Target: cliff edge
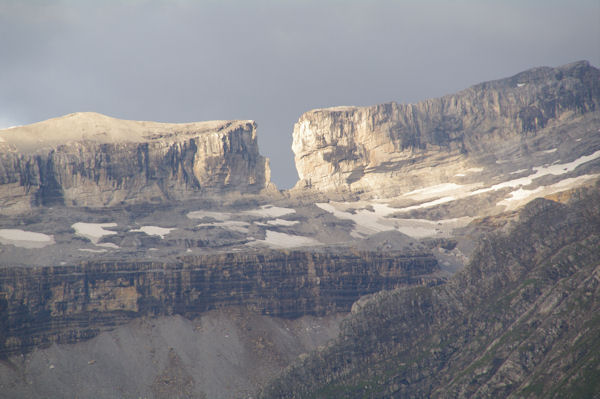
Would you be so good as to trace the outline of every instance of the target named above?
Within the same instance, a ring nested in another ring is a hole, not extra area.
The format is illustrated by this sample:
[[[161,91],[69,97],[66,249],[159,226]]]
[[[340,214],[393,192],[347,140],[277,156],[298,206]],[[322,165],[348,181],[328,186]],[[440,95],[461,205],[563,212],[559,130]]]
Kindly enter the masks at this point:
[[[516,159],[523,160],[537,151],[551,152],[568,141],[581,141],[594,140],[599,135],[586,132],[585,125],[598,126],[600,105],[600,71],[584,60],[556,68],[542,67],[529,70],[508,78],[479,84],[455,94],[411,104],[388,103],[367,107],[340,107],[312,110],[302,115],[294,127],[292,147],[300,180],[296,186],[296,192],[306,188],[328,193],[343,192],[370,197],[392,196],[428,185],[451,183],[466,170],[497,169],[498,164]],[[597,140],[589,143],[593,149],[599,146]],[[533,165],[519,165],[526,168]]]
[[[252,121],[217,121],[176,124],[121,120],[95,113],[84,112],[71,114],[30,125],[11,128],[0,131],[0,208],[4,214],[28,211],[32,206],[55,205],[100,207],[113,205],[188,199],[212,192],[258,192],[271,184],[268,160],[259,154],[256,133],[256,124]]]

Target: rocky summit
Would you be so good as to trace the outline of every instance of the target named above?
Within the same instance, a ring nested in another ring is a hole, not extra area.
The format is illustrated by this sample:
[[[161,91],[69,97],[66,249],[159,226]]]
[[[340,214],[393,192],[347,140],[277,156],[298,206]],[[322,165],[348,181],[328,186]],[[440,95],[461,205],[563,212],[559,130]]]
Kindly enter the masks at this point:
[[[257,192],[270,185],[270,172],[267,160],[258,153],[255,122],[249,121],[220,121],[180,124],[130,121],[115,119],[100,114],[84,112],[72,114],[27,126],[16,127],[3,131],[0,137],[0,205],[2,214],[27,212],[32,206],[62,205],[84,207],[97,207],[181,200],[212,192]]]
[[[45,397],[249,398],[426,397],[599,397],[598,306],[600,155],[600,70],[583,61],[555,68],[535,68],[504,79],[479,84],[458,93],[413,104],[388,103],[369,107],[339,107],[309,111],[301,116],[293,131],[293,149],[300,179],[293,189],[280,191],[270,181],[268,161],[258,152],[256,124],[252,121],[220,121],[173,124],[121,120],[94,113],[79,113],[0,131],[0,392],[14,398]]]
[[[578,153],[577,146],[598,149],[598,112],[600,108],[600,72],[585,61],[556,68],[536,68],[505,79],[479,84],[458,93],[413,104],[388,103],[369,107],[341,107],[313,110],[302,115],[294,127],[292,146],[300,179],[297,189],[312,189],[331,193],[340,192],[363,197],[380,197],[393,196],[435,185],[472,183],[483,178],[487,180],[500,173],[516,173],[523,169],[538,166],[536,162],[553,162]],[[545,159],[544,154],[552,154],[560,149],[561,153]]]

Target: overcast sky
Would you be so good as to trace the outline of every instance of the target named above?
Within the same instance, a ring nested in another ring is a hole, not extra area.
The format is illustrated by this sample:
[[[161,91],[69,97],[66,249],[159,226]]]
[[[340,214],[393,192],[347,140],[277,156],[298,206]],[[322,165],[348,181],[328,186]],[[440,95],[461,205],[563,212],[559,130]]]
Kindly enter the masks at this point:
[[[182,122],[218,119],[252,119],[257,121],[260,151],[271,159],[272,178],[281,189],[291,186],[297,180],[291,149],[293,123],[308,109],[338,105],[368,105],[391,101],[407,103],[451,93],[483,81],[505,77],[538,65],[556,66],[585,58],[600,67],[600,0],[572,0],[354,1],[350,0],[208,1],[174,0],[166,1],[84,1],[0,0],[0,127],[30,123],[78,111],[93,111],[124,119]]]

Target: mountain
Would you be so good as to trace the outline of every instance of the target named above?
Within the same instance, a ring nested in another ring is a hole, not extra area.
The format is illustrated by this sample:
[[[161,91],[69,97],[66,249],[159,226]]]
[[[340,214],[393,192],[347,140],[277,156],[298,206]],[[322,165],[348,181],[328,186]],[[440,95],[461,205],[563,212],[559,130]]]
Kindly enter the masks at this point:
[[[518,219],[507,233],[494,233],[484,236],[467,266],[444,285],[393,290],[376,294],[353,309],[353,314],[342,323],[341,334],[332,344],[297,362],[265,389],[264,398],[405,398],[488,397],[591,398],[600,396],[600,300],[600,186],[578,193],[568,205],[541,199],[534,200],[519,212]]]
[[[535,68],[508,78],[476,85],[458,93],[413,104],[390,103],[366,107],[340,107],[312,110],[302,115],[294,127],[292,147],[300,179],[296,189],[310,189],[333,194],[342,193],[366,198],[395,196],[425,187],[443,184],[463,184],[491,178],[501,173],[515,173],[520,170],[537,166],[536,162],[553,162],[559,158],[563,162],[583,149],[598,150],[600,146],[598,131],[600,104],[600,71],[584,61],[555,68]]]
[[[211,192],[221,193],[225,191],[254,192],[262,190],[270,184],[270,172],[267,160],[259,155],[256,136],[256,124],[251,121],[220,121],[178,124],[121,120],[94,113],[85,112],[72,114],[30,125],[11,128],[0,133],[0,205],[3,214],[27,212],[32,206],[51,206],[55,205],[99,207],[150,202],[163,202],[198,197]]]
[[[0,391],[10,396],[181,397],[239,398],[253,396],[262,385],[264,397],[437,397],[578,396],[597,391],[597,313],[598,198],[600,175],[600,71],[585,61],[554,68],[536,68],[505,79],[479,84],[456,94],[408,105],[391,103],[367,107],[340,107],[306,112],[295,126],[293,147],[301,180],[292,190],[279,191],[270,183],[268,160],[258,153],[256,125],[251,121],[220,121],[173,124],[120,120],[93,113],[77,113],[31,125],[0,130]],[[136,371],[131,358],[145,366]]]

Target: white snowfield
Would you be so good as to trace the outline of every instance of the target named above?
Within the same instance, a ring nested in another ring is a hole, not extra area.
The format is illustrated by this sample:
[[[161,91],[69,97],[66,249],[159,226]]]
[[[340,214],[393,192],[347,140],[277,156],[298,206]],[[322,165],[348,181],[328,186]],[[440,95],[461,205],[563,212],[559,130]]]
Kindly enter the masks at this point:
[[[514,188],[531,184],[535,180],[541,177],[549,175],[560,175],[568,173],[574,170],[579,166],[590,161],[600,158],[600,149],[592,154],[585,156],[583,156],[571,162],[560,164],[555,164],[546,166],[533,167],[535,173],[529,175],[521,178],[511,180],[494,185],[490,187],[474,191],[470,195],[475,195],[491,191],[499,190],[505,188]]]
[[[514,209],[524,204],[537,197],[544,196],[556,193],[585,182],[587,180],[595,179],[600,177],[600,174],[587,174],[576,177],[564,179],[554,184],[546,186],[541,186],[531,190],[520,188],[517,190],[511,192],[508,197],[498,203],[498,205],[502,205],[509,209]]]
[[[248,243],[245,245],[254,246],[262,244],[270,247],[281,248],[289,248],[322,245],[319,241],[309,237],[294,235],[278,232],[270,230],[266,230],[266,236],[264,240],[255,240]]]
[[[103,229],[106,227],[116,227],[118,223],[92,223],[76,222],[71,227],[76,230],[76,234],[89,239],[94,245],[99,245],[98,242],[103,236],[116,234],[116,232]],[[105,244],[100,246],[106,246]]]
[[[246,211],[241,212],[242,214],[252,216],[263,218],[278,218],[282,216],[295,213],[296,211],[292,208],[277,207],[272,205],[264,205],[258,209]]]
[[[359,239],[379,232],[395,230],[415,238],[446,235],[451,233],[452,229],[462,227],[469,223],[472,219],[468,217],[436,221],[432,221],[421,219],[414,219],[392,218],[392,214],[396,215],[413,210],[426,208],[477,195],[507,188],[515,189],[497,204],[508,209],[513,209],[539,196],[550,195],[586,181],[600,177],[600,174],[588,174],[572,178],[564,179],[556,183],[531,189],[524,188],[539,178],[550,175],[558,176],[569,173],[581,165],[596,159],[600,158],[600,150],[589,155],[583,156],[571,162],[540,166],[532,168],[534,172],[526,176],[506,181],[485,188],[482,182],[465,185],[453,183],[445,183],[422,188],[403,194],[407,199],[425,202],[401,208],[392,208],[386,202],[392,202],[392,198],[375,201],[350,203],[332,202],[315,204],[320,208],[330,213],[337,218],[351,220],[356,224],[350,235]],[[515,174],[527,172],[527,168],[510,173]],[[347,210],[355,208],[352,213]]]
[[[138,229],[130,230],[130,232],[141,232],[151,236],[158,236],[162,239],[164,239],[164,236],[170,233],[172,231],[177,229],[175,228],[166,228],[155,226],[143,226]]]
[[[515,171],[509,173],[512,175],[516,174],[520,174],[528,171],[528,169],[522,169]]]
[[[464,226],[470,222],[473,218],[467,217],[435,221],[431,221],[423,219],[412,219],[392,218],[391,215],[397,213],[399,209],[390,207],[388,204],[380,203],[369,203],[373,210],[363,209],[357,210],[353,213],[340,210],[356,204],[346,202],[342,203],[329,202],[331,203],[317,203],[316,205],[322,209],[333,214],[336,218],[352,220],[356,225],[350,235],[356,238],[363,238],[384,231],[398,231],[414,238],[420,238],[436,236],[440,237],[449,235],[453,229]]]
[[[0,243],[9,245],[13,245],[17,247],[32,249],[35,248],[42,248],[49,245],[54,244],[54,239],[52,235],[48,235],[41,233],[26,231],[19,229],[0,229]]]
[[[537,179],[550,175],[559,176],[573,171],[581,165],[600,158],[600,150],[589,155],[583,156],[571,162],[533,167],[534,172],[526,176],[502,182],[489,187],[479,188],[485,185],[481,182],[468,185],[461,185],[453,183],[446,183],[423,188],[406,193],[402,195],[415,200],[432,200],[417,205],[396,209],[399,213],[433,206],[476,195],[508,188],[516,188],[506,198],[498,202],[498,205],[513,208],[538,196],[548,195],[567,188],[571,185],[581,183],[586,180],[597,178],[597,174],[584,175],[574,178],[568,178],[548,186],[542,186],[530,190],[522,188],[531,184]],[[529,169],[521,169],[510,173],[511,175],[527,172]],[[544,151],[546,152],[555,152],[555,149]]]

